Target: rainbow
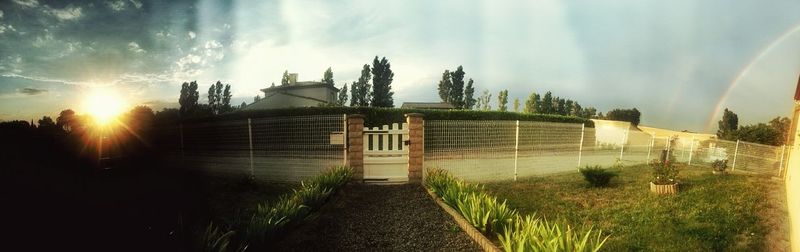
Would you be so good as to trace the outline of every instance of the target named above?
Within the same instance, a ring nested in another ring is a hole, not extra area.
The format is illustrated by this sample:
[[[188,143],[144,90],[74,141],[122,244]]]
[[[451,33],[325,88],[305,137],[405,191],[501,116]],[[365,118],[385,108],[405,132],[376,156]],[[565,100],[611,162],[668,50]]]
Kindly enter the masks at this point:
[[[800,24],[799,24],[789,29],[763,49],[750,61],[744,67],[731,82],[728,87],[718,101],[707,122],[705,130],[706,132],[710,132],[714,123],[723,109],[723,105],[734,89],[743,77],[748,74],[752,67],[773,49],[796,32],[800,31]]]

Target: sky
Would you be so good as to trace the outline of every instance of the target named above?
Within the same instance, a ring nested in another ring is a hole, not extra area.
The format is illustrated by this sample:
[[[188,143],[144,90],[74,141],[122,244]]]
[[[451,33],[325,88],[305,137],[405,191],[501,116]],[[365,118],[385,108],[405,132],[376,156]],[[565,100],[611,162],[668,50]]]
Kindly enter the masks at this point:
[[[232,85],[234,103],[251,102],[261,89],[279,81],[284,70],[299,74],[300,81],[319,80],[326,69],[331,66],[337,86],[357,80],[361,68],[376,56],[388,58],[395,76],[392,88],[396,107],[405,101],[438,101],[437,84],[444,70],[463,66],[467,77],[475,80],[476,94],[488,89],[494,103],[500,90],[508,89],[511,103],[517,97],[523,102],[531,92],[550,92],[604,112],[616,108],[639,108],[643,125],[700,132],[715,132],[722,109],[728,108],[739,114],[740,124],[762,123],[778,116],[789,116],[800,69],[800,0],[749,1],[709,0],[485,1],[186,1],[157,1],[139,0],[87,1],[3,0],[0,4],[0,120],[31,119],[57,115],[63,109],[72,108],[81,114],[80,101],[97,88],[117,90],[129,105],[147,105],[157,110],[176,106],[181,83],[196,80],[200,85],[202,103],[208,86],[218,80]]]

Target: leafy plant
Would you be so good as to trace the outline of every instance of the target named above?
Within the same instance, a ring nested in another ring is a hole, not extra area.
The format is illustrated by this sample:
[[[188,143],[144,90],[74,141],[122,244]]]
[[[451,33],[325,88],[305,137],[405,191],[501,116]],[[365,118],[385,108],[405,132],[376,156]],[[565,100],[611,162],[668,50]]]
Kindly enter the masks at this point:
[[[677,176],[679,172],[675,166],[668,160],[658,161],[660,160],[653,160],[650,165],[653,170],[653,174],[652,183],[659,185],[666,185],[673,184],[677,183]]]
[[[727,169],[727,164],[728,160],[726,159],[722,159],[720,160],[716,160],[711,163],[711,166],[714,171],[723,172]]]
[[[437,169],[428,169],[425,183],[428,188],[443,199],[445,203],[452,206],[472,225],[484,233],[497,235],[505,251],[598,251],[609,237],[603,237],[601,231],[594,231],[590,228],[587,232],[576,231],[568,226],[556,223],[551,224],[531,216],[522,217],[504,201],[500,203],[496,198],[484,192],[483,187],[467,183],[454,178],[445,171]]]
[[[585,180],[590,183],[594,187],[602,187],[607,186],[612,178],[618,176],[618,172],[607,169],[605,169],[598,165],[599,166],[587,166],[584,168],[579,169]]]
[[[241,251],[245,251],[247,249],[247,245],[243,245],[236,248],[230,247],[232,237],[237,233],[233,230],[225,231],[216,226],[213,222],[210,222],[204,231],[199,237],[195,245],[195,251],[214,252]]]
[[[313,209],[315,209],[322,205],[331,193],[334,188],[326,188],[317,183],[307,183],[303,182],[299,189],[294,189],[294,198],[298,203]]]
[[[530,215],[516,218],[511,227],[498,234],[498,238],[502,246],[505,251],[593,251],[591,252],[599,251],[607,240],[609,236],[603,237],[601,230],[595,231],[591,228],[585,232],[578,231],[562,223],[549,223],[545,220],[540,219]]]

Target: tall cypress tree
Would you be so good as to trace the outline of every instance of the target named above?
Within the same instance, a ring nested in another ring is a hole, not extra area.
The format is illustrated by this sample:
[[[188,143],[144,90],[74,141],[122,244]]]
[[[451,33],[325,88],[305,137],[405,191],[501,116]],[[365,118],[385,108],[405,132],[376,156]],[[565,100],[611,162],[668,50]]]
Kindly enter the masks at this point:
[[[476,103],[476,99],[472,96],[474,96],[474,91],[473,80],[470,78],[464,90],[464,109],[473,109]]]
[[[451,94],[452,84],[451,79],[451,75],[449,70],[445,70],[442,75],[442,79],[440,81],[438,85],[438,92],[440,97],[443,103],[444,102],[450,104],[452,104]]]
[[[391,85],[394,75],[390,67],[392,66],[384,56],[379,62],[377,55],[373,61],[372,73],[373,91],[371,102],[373,107],[394,107],[393,102],[393,91],[391,91]]]
[[[465,73],[462,66],[459,66],[456,71],[450,73],[451,77],[451,85],[449,93],[450,104],[454,106],[455,108],[460,109],[464,108],[464,77]]]

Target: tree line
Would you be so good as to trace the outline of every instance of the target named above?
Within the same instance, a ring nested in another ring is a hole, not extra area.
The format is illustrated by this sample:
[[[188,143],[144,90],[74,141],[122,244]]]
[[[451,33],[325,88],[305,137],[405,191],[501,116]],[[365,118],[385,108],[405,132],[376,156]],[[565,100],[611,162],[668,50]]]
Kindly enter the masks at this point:
[[[738,140],[776,146],[787,144],[788,139],[790,132],[791,119],[784,117],[777,117],[771,120],[767,123],[760,123],[743,126],[739,126],[739,122],[738,115],[727,108],[725,108],[722,119],[718,123],[718,129],[716,133],[717,139],[733,141]]]

